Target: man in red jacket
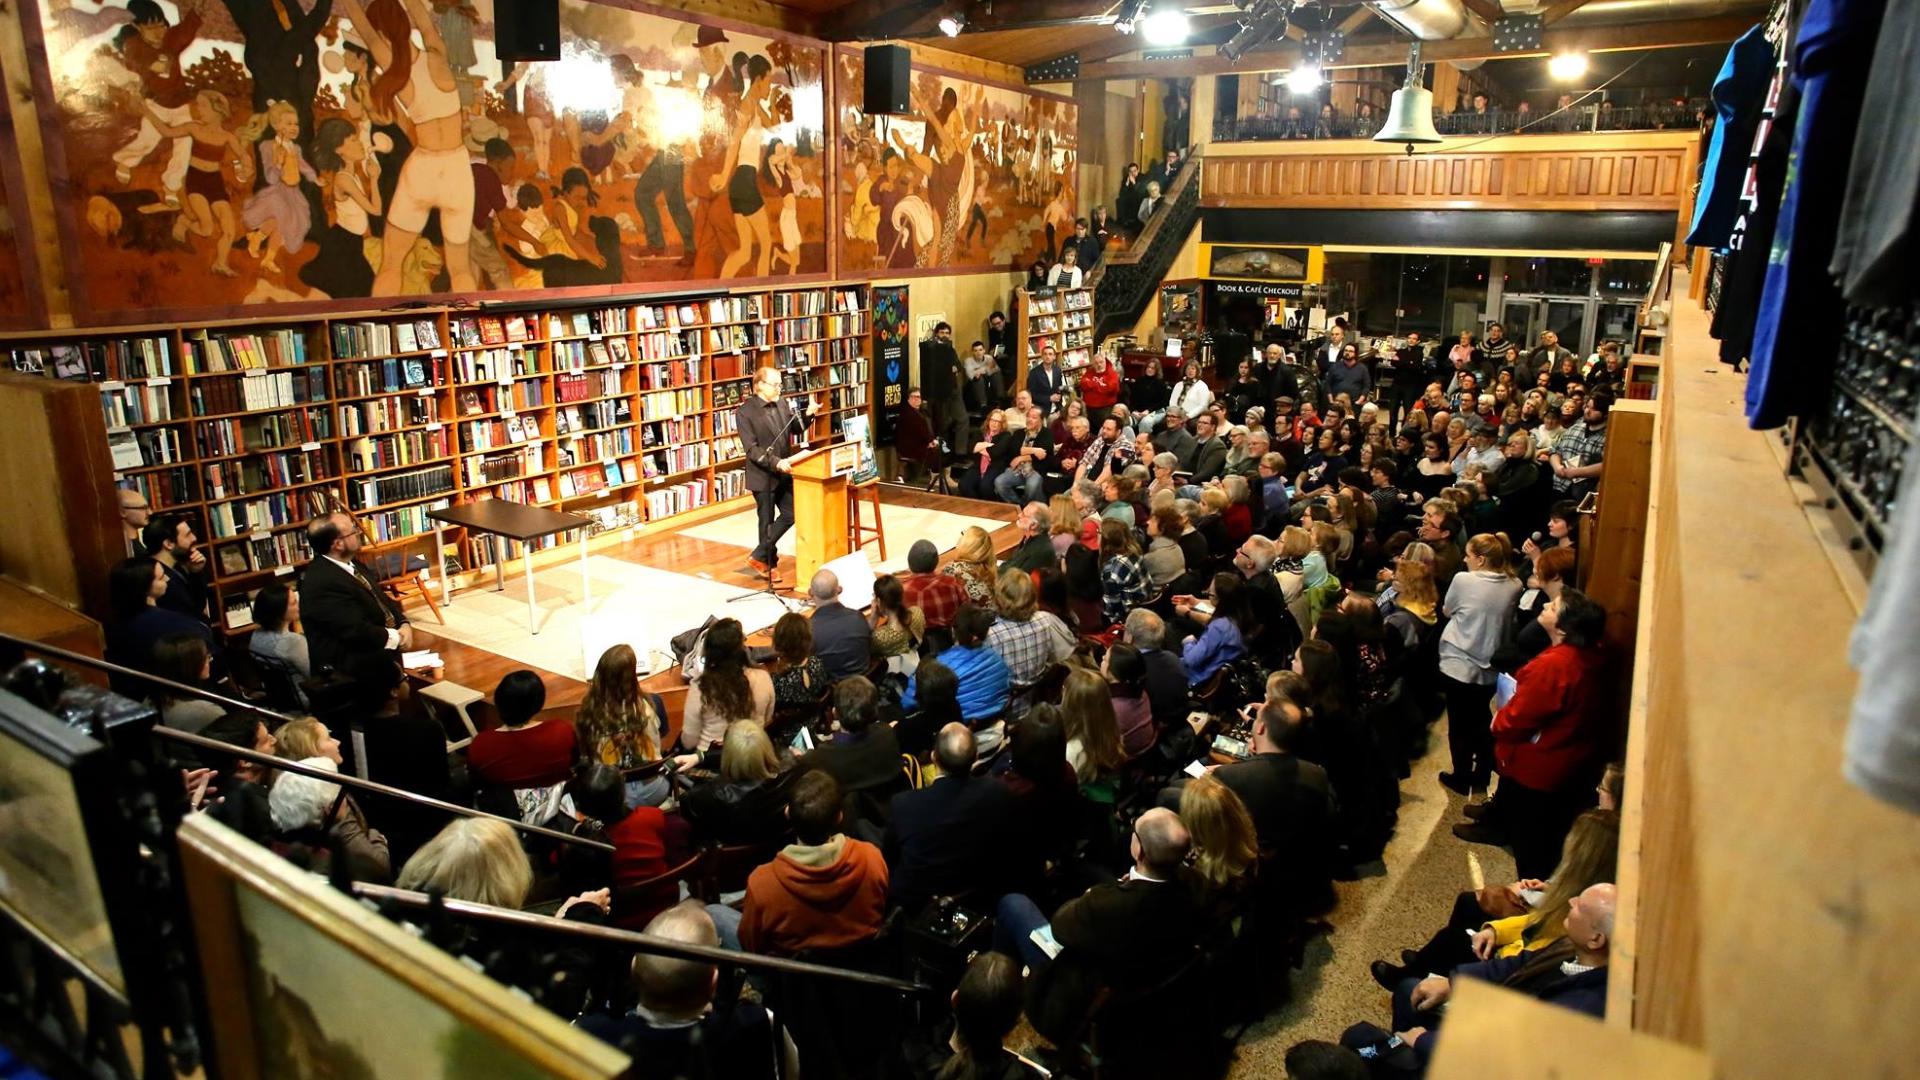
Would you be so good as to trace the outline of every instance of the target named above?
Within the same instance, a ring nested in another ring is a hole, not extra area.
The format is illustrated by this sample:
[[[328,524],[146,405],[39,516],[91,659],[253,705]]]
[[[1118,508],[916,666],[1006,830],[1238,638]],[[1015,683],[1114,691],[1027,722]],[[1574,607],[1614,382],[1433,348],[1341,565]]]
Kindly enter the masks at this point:
[[[1555,871],[1566,833],[1579,812],[1591,803],[1594,780],[1604,763],[1607,731],[1606,657],[1600,644],[1606,623],[1606,610],[1579,591],[1569,588],[1540,614],[1537,624],[1548,633],[1550,646],[1517,672],[1515,692],[1493,718],[1494,758],[1500,781],[1491,805],[1478,823],[1455,826],[1455,835],[1471,842],[1496,843],[1511,841],[1519,877],[1547,878]]]
[[[826,771],[814,770],[803,774],[794,784],[786,813],[799,841],[784,848],[772,861],[751,872],[738,927],[738,943],[747,951],[790,957],[808,950],[832,950],[868,941],[879,932],[886,910],[889,877],[886,862],[876,845],[841,834],[842,796],[839,784]]]

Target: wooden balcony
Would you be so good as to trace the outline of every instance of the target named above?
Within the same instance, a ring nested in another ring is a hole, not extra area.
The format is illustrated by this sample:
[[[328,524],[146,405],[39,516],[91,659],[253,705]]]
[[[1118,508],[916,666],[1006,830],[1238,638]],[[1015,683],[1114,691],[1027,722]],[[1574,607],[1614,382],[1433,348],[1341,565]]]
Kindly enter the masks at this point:
[[[1598,211],[1680,212],[1689,205],[1703,136],[1693,129],[1566,134],[1451,137],[1408,158],[1403,148],[1357,139],[1212,143],[1207,148],[1202,175],[1201,206],[1270,209]]]

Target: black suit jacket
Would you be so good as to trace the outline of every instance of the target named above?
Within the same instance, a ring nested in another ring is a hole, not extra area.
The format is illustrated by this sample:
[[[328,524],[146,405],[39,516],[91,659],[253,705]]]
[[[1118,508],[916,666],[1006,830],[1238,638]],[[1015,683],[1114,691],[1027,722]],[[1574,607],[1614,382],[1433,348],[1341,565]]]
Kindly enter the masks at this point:
[[[1051,537],[1046,535],[1037,535],[1024,541],[1008,554],[1001,564],[1003,568],[1009,568],[1029,572],[1057,564],[1058,559],[1054,552]]]
[[[170,567],[165,570],[168,583],[166,593],[156,601],[156,606],[204,621],[209,618],[206,574]]]
[[[1052,402],[1052,395],[1063,392],[1067,382],[1065,371],[1056,366],[1050,373],[1045,364],[1037,363],[1029,370],[1026,387],[1036,405],[1048,416],[1057,411],[1057,403]]]
[[[1063,946],[1059,957],[1036,974],[1028,996],[1028,1014],[1038,1032],[1056,1035],[1077,1026],[1103,986],[1120,990],[1143,989],[1173,974],[1181,964],[1192,957],[1205,928],[1190,879],[1185,873],[1174,879],[1160,882],[1129,879],[1099,884],[1060,908],[1051,922],[1053,937]]]
[[[1145,687],[1155,722],[1163,726],[1184,722],[1189,705],[1189,683],[1183,661],[1178,653],[1164,648],[1142,652],[1146,670]]]
[[[387,651],[386,613],[390,612],[397,627],[408,621],[399,604],[386,595],[363,567],[356,578],[325,557],[316,556],[305,566],[299,581],[302,625],[309,642],[312,664],[316,673],[323,669],[345,669],[350,657]]]
[[[953,343],[930,339],[919,343],[919,376],[923,397],[930,402],[942,402],[953,398],[959,394],[960,363]]]
[[[829,678],[837,680],[865,673],[871,663],[871,628],[864,616],[839,602],[818,606],[811,619],[814,638],[814,653],[826,667]]]
[[[1262,753],[1248,759],[1219,767],[1213,775],[1236,793],[1247,806],[1262,848],[1270,851],[1286,890],[1297,902],[1310,906],[1330,893],[1334,854],[1333,843],[1335,803],[1327,773],[1318,765],[1287,753]]]
[[[993,778],[941,776],[923,790],[903,792],[893,798],[883,849],[891,872],[890,898],[911,910],[932,897],[981,889],[996,897],[999,885],[1019,868],[1007,866],[1014,826],[1015,799],[1007,787]]]
[[[793,412],[784,399],[769,403],[754,395],[736,409],[738,433],[742,441],[745,458],[746,487],[750,491],[775,491],[787,480],[787,476],[776,469],[775,463],[792,453],[794,429]]]
[[[817,768],[831,775],[847,793],[892,785],[903,778],[900,746],[893,728],[884,723],[875,723],[849,742],[823,745],[805,755],[799,762],[799,768]]]

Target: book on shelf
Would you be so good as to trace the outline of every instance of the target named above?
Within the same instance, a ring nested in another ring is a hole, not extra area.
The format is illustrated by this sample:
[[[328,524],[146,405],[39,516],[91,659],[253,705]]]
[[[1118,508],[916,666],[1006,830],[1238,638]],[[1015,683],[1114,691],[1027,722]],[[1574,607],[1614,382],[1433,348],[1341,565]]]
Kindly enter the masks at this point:
[[[514,314],[506,317],[504,321],[504,335],[509,342],[523,343],[531,339],[531,333],[528,321],[524,315]]]

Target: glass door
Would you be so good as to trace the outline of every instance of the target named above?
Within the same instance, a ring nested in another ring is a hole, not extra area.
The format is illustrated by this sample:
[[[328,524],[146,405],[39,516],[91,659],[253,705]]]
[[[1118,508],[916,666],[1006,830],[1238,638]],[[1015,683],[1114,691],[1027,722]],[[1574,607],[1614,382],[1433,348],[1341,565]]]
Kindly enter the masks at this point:
[[[1529,345],[1533,342],[1544,314],[1538,298],[1529,296],[1517,296],[1510,294],[1503,299],[1501,318],[1506,338],[1510,341],[1520,342]]]
[[[1551,330],[1557,334],[1561,346],[1584,358],[1593,352],[1594,301],[1590,299],[1551,299],[1545,302],[1545,316],[1540,331]],[[1529,341],[1529,345],[1537,345],[1538,341]]]
[[[1599,320],[1598,302],[1590,298],[1520,294],[1508,294],[1503,300],[1503,320],[1508,338],[1531,350],[1539,345],[1539,335],[1546,330],[1555,331],[1561,346],[1584,358],[1593,352]]]

